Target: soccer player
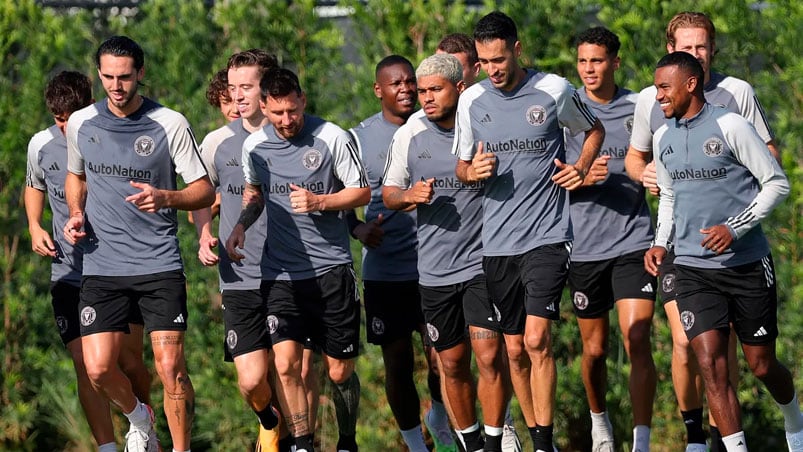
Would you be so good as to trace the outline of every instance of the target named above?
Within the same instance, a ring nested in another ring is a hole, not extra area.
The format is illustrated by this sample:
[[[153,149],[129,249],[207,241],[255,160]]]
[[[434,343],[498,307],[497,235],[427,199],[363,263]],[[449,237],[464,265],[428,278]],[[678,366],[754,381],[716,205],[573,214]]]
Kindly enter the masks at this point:
[[[236,103],[233,101],[228,88],[228,69],[224,68],[216,72],[209,84],[206,93],[207,100],[210,105],[219,109],[221,113],[228,122],[234,121],[240,118],[241,116]]]
[[[649,207],[646,202],[644,187],[629,179],[625,172],[624,163],[637,95],[616,85],[614,74],[620,65],[618,36],[603,27],[595,27],[582,32],[577,39],[577,72],[584,86],[576,92],[601,121],[606,132],[597,163],[587,177],[584,186],[570,193],[571,217],[575,237],[568,281],[583,343],[582,374],[592,420],[592,451],[611,452],[615,450],[611,424],[606,409],[607,375],[606,363],[609,331],[609,310],[616,306],[625,349],[632,364],[629,385],[634,425],[633,450],[649,451],[649,434],[657,377],[652,355],[650,338],[655,296],[655,278],[643,268],[643,257],[653,237]],[[582,143],[581,136],[566,134],[566,158],[571,161],[580,157]]]
[[[233,361],[237,372],[239,390],[265,430],[272,430],[279,421],[270,404],[272,393],[268,378],[270,363],[270,337],[266,326],[267,308],[259,291],[261,280],[260,263],[265,236],[266,220],[264,213],[257,219],[254,233],[250,234],[243,250],[244,258],[237,264],[230,259],[212,230],[212,213],[209,208],[193,211],[194,222],[199,234],[199,260],[206,266],[218,265],[225,328],[226,360]],[[213,185],[217,187],[221,201],[219,234],[227,238],[236,223],[241,208],[244,181],[241,162],[243,143],[248,136],[269,123],[260,107],[261,94],[259,84],[263,74],[278,65],[275,57],[260,49],[251,49],[232,55],[228,61],[227,85],[231,87],[231,102],[236,105],[240,118],[208,134],[201,144],[201,155]]]
[[[774,346],[777,335],[777,299],[775,277],[769,245],[759,224],[789,193],[789,182],[763,139],[743,116],[706,102],[704,92],[704,68],[695,57],[683,50],[665,55],[657,64],[655,74],[656,99],[667,121],[654,135],[653,146],[660,196],[655,245],[645,254],[645,267],[654,275],[667,253],[667,242],[674,233],[677,302],[681,324],[690,342],[704,380],[708,403],[728,452],[747,451],[737,397],[729,378],[728,342],[732,323],[751,371],[763,383],[782,410],[789,451],[803,451],[803,421],[790,372],[777,359]]]
[[[82,344],[87,372],[94,388],[123,411],[131,425],[126,437],[128,451],[153,451],[157,448],[152,408],[140,402],[132,391],[130,381],[115,364],[123,338],[128,331],[127,316],[132,304],[141,308],[146,331],[150,334],[156,368],[164,389],[164,408],[175,451],[189,451],[194,403],[194,393],[184,358],[184,335],[187,318],[186,286],[178,244],[176,209],[192,210],[211,205],[215,195],[202,163],[189,125],[183,116],[139,94],[138,86],[144,75],[144,54],[140,46],[128,37],[114,36],[103,42],[95,53],[98,74],[108,97],[72,114],[67,126],[68,171],[65,182],[65,194],[70,214],[62,233],[71,244],[81,241],[85,251],[80,307]],[[179,173],[187,186],[177,190],[176,178]]]
[[[54,125],[35,134],[29,143],[24,201],[33,251],[41,256],[51,258],[51,292],[54,315],[61,339],[71,356],[76,373],[79,399],[99,452],[116,451],[113,428],[108,401],[94,390],[87,375],[80,338],[79,303],[83,253],[80,247],[69,244],[59,232],[59,227],[67,221],[68,210],[64,195],[64,184],[67,168],[67,146],[64,134],[67,122],[72,113],[93,103],[91,82],[86,75],[73,71],[62,71],[49,81],[44,91],[46,104],[55,121]],[[118,364],[131,381],[133,390],[139,398],[149,404],[151,376],[143,362],[143,326],[139,309],[133,309],[129,325],[131,333],[123,337]],[[52,237],[41,225],[46,196],[53,215],[52,225],[53,231]]]
[[[412,64],[403,56],[391,55],[384,58],[376,65],[374,93],[380,101],[381,111],[364,120],[350,130],[363,163],[371,189],[371,200],[365,210],[365,222],[359,221],[352,211],[348,215],[350,231],[363,245],[363,259],[362,266],[368,342],[381,347],[385,371],[385,388],[387,399],[407,447],[413,452],[426,451],[420,420],[420,402],[413,376],[414,367],[412,333],[423,329],[423,317],[418,285],[416,221],[415,212],[398,212],[387,209],[382,200],[383,173],[392,136],[414,112],[416,103],[416,79]],[[433,364],[429,366],[428,379],[433,407],[424,417],[438,451],[457,451],[449,427],[449,421],[441,398],[440,383]],[[348,450],[345,444],[338,444],[338,450]],[[425,345],[428,360],[430,347]]]
[[[680,12],[672,18],[666,28],[667,52],[685,51],[696,57],[704,69],[704,93],[708,102],[740,114],[751,122],[774,156],[778,159],[778,153],[770,127],[751,86],[743,80],[713,72],[711,67],[716,49],[714,24],[705,14],[697,12]],[[668,258],[663,260],[659,276],[659,291],[670,326],[673,341],[672,356],[672,373],[673,385],[687,432],[688,452],[705,451],[705,436],[702,423],[702,384],[699,370],[681,325],[676,303],[675,284],[676,274],[673,263],[673,253],[670,245]],[[652,161],[652,140],[654,132],[664,123],[665,119],[655,98],[657,88],[650,86],[640,92],[635,111],[630,146],[624,162],[629,176],[646,187],[653,194],[658,194],[655,176],[655,165]],[[709,415],[712,452],[721,452],[720,435],[713,419]],[[732,335],[730,362],[736,362],[736,339]],[[738,372],[735,367],[730,370],[733,381],[737,380]]]
[[[492,11],[475,25],[474,37],[480,63],[488,77],[465,91],[459,100],[453,152],[459,156],[456,168],[457,177],[467,184],[485,180],[483,203],[483,265],[488,282],[489,294],[500,312],[500,324],[505,337],[512,381],[536,451],[552,451],[556,371],[551,342],[551,321],[558,319],[561,293],[566,281],[572,236],[567,192],[581,185],[602,143],[604,129],[593,113],[582,103],[571,84],[559,76],[521,68],[517,60],[522,50],[514,21],[502,13]],[[585,131],[581,155],[575,163],[566,162],[562,127],[568,127],[572,133]]]
[[[297,452],[312,452],[313,436],[308,424],[310,413],[300,366],[305,341],[308,337],[321,348],[329,377],[335,383],[333,398],[343,398],[337,403],[349,408],[348,418],[355,419],[359,398],[359,381],[353,371],[359,347],[359,303],[349,244],[348,228],[340,212],[367,204],[370,198],[370,190],[361,163],[348,133],[323,119],[305,114],[306,98],[294,73],[284,68],[268,71],[261,80],[262,107],[271,124],[250,136],[244,143],[242,163],[246,181],[241,215],[226,243],[227,252],[234,261],[241,261],[246,237],[245,232],[256,220],[263,209],[267,209],[267,234],[261,264],[262,281],[261,290],[269,309],[268,324],[273,346],[275,365],[281,388],[279,395],[283,415],[294,438]]]
[[[457,58],[461,64],[463,72],[463,76],[462,80],[466,88],[470,87],[475,83],[480,71],[480,65],[478,60],[476,48],[473,40],[470,36],[460,33],[453,33],[442,38],[437,45],[436,54],[441,53],[445,53],[450,54]]]
[[[437,54],[423,60],[416,72],[419,99],[426,116],[412,119],[394,135],[385,175],[383,198],[388,207],[401,210],[415,208],[418,213],[419,256],[418,260],[423,308],[429,337],[438,353],[444,390],[456,424],[455,428],[464,451],[501,451],[503,426],[506,403],[510,396],[496,314],[487,293],[485,278],[482,272],[481,209],[483,183],[465,184],[455,179],[454,168],[457,158],[449,152],[454,136],[454,124],[458,98],[465,86],[462,80],[463,68],[458,59],[449,54]],[[470,366],[471,346],[477,354],[480,379],[478,391],[485,419],[485,441],[484,446],[475,409],[477,395]]]

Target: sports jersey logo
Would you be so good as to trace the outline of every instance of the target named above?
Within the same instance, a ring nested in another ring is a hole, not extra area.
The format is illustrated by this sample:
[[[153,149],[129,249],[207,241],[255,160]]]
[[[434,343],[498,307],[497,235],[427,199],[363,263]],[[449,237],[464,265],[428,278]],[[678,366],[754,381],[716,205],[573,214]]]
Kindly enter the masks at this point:
[[[627,117],[624,121],[625,130],[627,131],[628,135],[631,135],[632,133],[634,119],[633,116]]]
[[[695,322],[695,318],[694,314],[690,311],[682,311],[680,317],[681,323],[684,331],[689,331],[693,326]]]
[[[668,293],[675,291],[675,273],[668,273],[663,276],[661,283],[663,292]]]
[[[226,341],[227,345],[230,350],[234,350],[237,344],[238,339],[237,334],[234,330],[230,330],[227,332]]]
[[[421,153],[418,154],[417,158],[420,159],[430,159],[433,157],[432,156],[428,149],[424,149]]]
[[[674,153],[674,151],[671,145],[666,148],[662,150],[661,151],[659,155],[660,159],[663,161],[665,156],[666,156],[670,155]]]
[[[82,326],[86,327],[92,325],[96,319],[97,314],[94,308],[87,306],[81,310],[80,315],[80,321]]]
[[[711,157],[716,157],[721,155],[723,151],[724,147],[723,142],[716,137],[712,137],[705,142],[703,146],[703,151],[706,156]]]
[[[236,158],[232,158],[226,162],[226,166],[229,167],[238,167],[240,166]]]
[[[377,317],[373,317],[371,324],[371,328],[373,333],[380,336],[384,334],[385,332],[385,326],[383,321]]]
[[[526,113],[526,119],[529,124],[533,126],[540,126],[545,122],[546,118],[546,110],[543,106],[537,105],[529,107]]]
[[[439,338],[439,332],[437,328],[433,325],[431,323],[427,323],[426,327],[427,327],[428,336],[433,343],[436,342]]]
[[[134,143],[134,151],[140,156],[144,157],[148,156],[152,154],[155,148],[154,141],[151,137],[143,135],[137,138]]]
[[[321,164],[323,159],[322,155],[320,151],[313,149],[311,149],[304,153],[302,160],[302,163],[306,169],[310,170],[314,170],[319,168]]]
[[[274,315],[269,315],[267,318],[266,322],[268,327],[269,333],[270,335],[275,334],[278,328],[278,318]]]
[[[58,164],[56,163],[58,162],[53,162],[53,163],[49,168],[50,171],[59,171],[60,169]]]
[[[68,326],[68,321],[66,317],[62,316],[57,316],[56,319],[56,323],[59,330],[60,334],[64,334],[67,332]]]
[[[485,124],[493,122],[491,116],[487,113],[481,118],[480,123]]]
[[[586,294],[578,291],[574,293],[573,302],[576,308],[580,310],[585,310],[589,304],[589,300]]]

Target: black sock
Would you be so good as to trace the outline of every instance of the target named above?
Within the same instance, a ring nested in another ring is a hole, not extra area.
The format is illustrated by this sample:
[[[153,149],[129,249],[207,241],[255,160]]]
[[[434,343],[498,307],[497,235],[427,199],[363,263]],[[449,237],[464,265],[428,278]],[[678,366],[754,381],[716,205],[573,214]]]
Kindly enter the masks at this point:
[[[703,420],[702,422],[703,411],[702,407],[686,411],[680,411],[687,431],[687,443],[705,444],[705,434],[703,428]]]
[[[278,451],[281,452],[289,452],[291,451],[291,447],[294,443],[293,439],[291,435],[288,435],[283,438],[280,438],[278,444]]]
[[[502,435],[495,436],[486,434],[488,433],[486,431],[484,450],[486,452],[502,452],[501,444],[502,440]]]
[[[718,428],[714,426],[710,426],[710,434],[711,438],[710,449],[711,452],[726,452],[726,448],[722,440],[722,436]]]
[[[471,432],[465,433],[461,433],[462,438],[467,452],[482,451],[484,447],[484,444],[480,429],[478,429]]]
[[[278,424],[279,420],[269,403],[263,410],[259,411],[255,411],[258,418],[262,426],[267,430],[271,430]]]
[[[553,425],[545,426],[536,425],[535,427],[528,427],[535,451],[541,450],[549,452],[552,452],[553,448]]]
[[[306,452],[314,452],[313,434],[308,434],[300,437],[295,437],[294,439],[296,447],[296,450],[303,450]]]
[[[356,435],[356,428],[360,394],[360,382],[357,374],[353,372],[347,380],[340,384],[334,384],[333,395],[333,401],[335,406],[336,416],[338,423],[339,437],[352,436]]]
[[[356,435],[346,435],[340,434],[337,444],[336,449],[339,451],[358,452],[358,447],[356,441]]]

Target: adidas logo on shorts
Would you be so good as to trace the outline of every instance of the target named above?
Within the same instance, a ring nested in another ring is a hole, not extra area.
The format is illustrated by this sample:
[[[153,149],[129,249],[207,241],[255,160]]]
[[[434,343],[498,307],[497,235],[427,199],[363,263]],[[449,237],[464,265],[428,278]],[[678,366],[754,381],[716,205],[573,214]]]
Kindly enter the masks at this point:
[[[177,323],[181,324],[185,323],[185,320],[183,314],[180,313],[174,320],[173,323]]]
[[[764,327],[762,326],[754,333],[754,337],[760,337],[768,335],[768,333]]]
[[[653,293],[654,291],[654,290],[651,283],[647,283],[644,287],[641,288],[641,292],[649,293]]]

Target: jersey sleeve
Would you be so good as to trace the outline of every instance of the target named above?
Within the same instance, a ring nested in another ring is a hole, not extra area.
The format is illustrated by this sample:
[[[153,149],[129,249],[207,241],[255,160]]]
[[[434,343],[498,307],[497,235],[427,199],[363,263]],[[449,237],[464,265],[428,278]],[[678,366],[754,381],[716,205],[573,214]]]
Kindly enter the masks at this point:
[[[189,184],[207,175],[207,172],[201,159],[194,135],[188,122],[182,115],[175,113],[176,117],[173,121],[168,122],[167,127],[173,130],[168,130],[168,134],[170,141],[170,154],[173,160],[177,174],[181,175],[185,183]]]
[[[659,202],[656,224],[654,246],[661,246],[668,249],[672,235],[674,223],[673,215],[674,205],[674,194],[672,184],[672,180],[668,172],[662,163],[658,155],[654,155],[653,161],[655,162],[656,169],[657,183],[660,189]],[[651,146],[655,151],[661,148],[657,144],[666,129],[661,127],[656,133],[653,139]]]
[[[564,79],[560,79],[563,81],[562,91],[556,96],[558,119],[560,125],[569,130],[571,134],[575,134],[589,130],[595,123],[597,119],[595,114],[582,100],[572,85]]]
[[[85,118],[83,114],[86,109],[73,113],[70,117],[67,124],[65,135],[67,143],[67,157],[68,163],[67,170],[72,173],[80,175],[84,175],[84,161],[77,143],[77,138],[78,132]]]
[[[26,182],[26,186],[34,188],[44,192],[47,188],[44,172],[39,164],[39,153],[44,145],[49,141],[49,134],[47,130],[43,130],[34,135],[29,142],[27,150]]]
[[[221,141],[216,133],[212,132],[205,137],[200,146],[200,153],[201,159],[205,167],[210,180],[215,187],[219,186],[219,179],[214,161],[215,161],[215,155],[219,146]]]
[[[333,169],[335,177],[341,181],[346,188],[360,188],[369,186],[366,174],[358,153],[357,147],[347,132],[342,131],[334,136],[330,147],[332,154],[334,165]]]
[[[789,181],[777,162],[772,156],[765,143],[747,119],[735,114],[728,114],[718,120],[732,122],[732,124],[721,128],[726,131],[724,135],[736,159],[749,170],[759,183],[760,189],[756,196],[743,211],[733,217],[729,217],[726,223],[736,234],[735,238],[739,238],[766,218],[775,207],[783,201],[788,194],[790,189]]]
[[[751,123],[762,140],[767,143],[773,140],[774,136],[764,111],[751,85],[745,82],[744,87],[740,92],[736,99],[739,106],[740,114]]]
[[[651,112],[655,102],[654,92],[648,87],[641,91],[638,96],[634,112],[633,122],[630,142],[630,146],[641,152],[652,152],[653,134],[650,124],[651,118]]]
[[[474,136],[470,118],[470,108],[473,97],[471,92],[464,92],[459,99],[458,104],[455,121],[455,130],[452,151],[460,160],[471,161],[475,152]]]
[[[405,125],[395,132],[389,147],[388,156],[383,176],[383,184],[387,186],[392,186],[407,189],[410,185],[410,173],[408,165],[408,156],[410,141],[409,127]]]

